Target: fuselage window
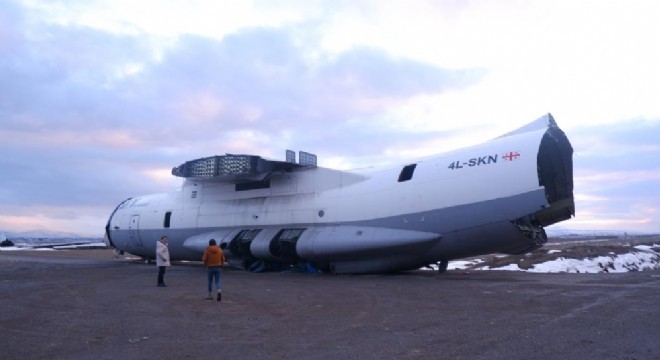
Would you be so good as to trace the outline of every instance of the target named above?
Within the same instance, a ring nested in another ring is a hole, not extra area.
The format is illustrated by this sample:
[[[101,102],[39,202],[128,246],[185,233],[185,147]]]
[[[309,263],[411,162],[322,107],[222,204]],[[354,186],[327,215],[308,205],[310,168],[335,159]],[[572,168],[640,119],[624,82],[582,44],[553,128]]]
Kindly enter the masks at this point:
[[[170,222],[172,213],[173,212],[169,211],[165,213],[164,222],[164,228],[169,228],[170,226]]]
[[[402,169],[398,179],[398,182],[402,182],[410,180],[413,176],[413,174],[417,164],[412,164],[406,166]]]

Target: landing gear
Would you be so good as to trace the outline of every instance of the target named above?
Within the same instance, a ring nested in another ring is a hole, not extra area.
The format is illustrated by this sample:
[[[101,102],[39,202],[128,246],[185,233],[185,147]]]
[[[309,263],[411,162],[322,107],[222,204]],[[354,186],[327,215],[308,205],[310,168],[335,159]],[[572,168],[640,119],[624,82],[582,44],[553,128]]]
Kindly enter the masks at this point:
[[[441,273],[445,273],[447,270],[448,264],[448,260],[442,260],[437,264],[438,268],[438,272]]]

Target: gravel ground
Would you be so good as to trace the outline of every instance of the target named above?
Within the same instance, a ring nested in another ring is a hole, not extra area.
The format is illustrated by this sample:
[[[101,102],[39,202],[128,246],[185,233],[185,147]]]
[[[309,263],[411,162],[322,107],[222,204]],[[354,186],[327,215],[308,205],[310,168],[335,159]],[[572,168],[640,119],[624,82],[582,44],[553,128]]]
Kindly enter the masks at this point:
[[[111,250],[0,252],[0,345],[3,359],[144,359],[219,358],[292,359],[507,359],[660,359],[660,274],[659,270],[616,274],[537,274],[497,271],[450,271],[443,275],[428,270],[386,275],[320,275],[285,273],[254,274],[232,269],[223,270],[224,297],[221,303],[206,300],[205,269],[198,263],[176,263],[166,274],[167,288],[156,288],[156,266],[135,260],[114,257]]]

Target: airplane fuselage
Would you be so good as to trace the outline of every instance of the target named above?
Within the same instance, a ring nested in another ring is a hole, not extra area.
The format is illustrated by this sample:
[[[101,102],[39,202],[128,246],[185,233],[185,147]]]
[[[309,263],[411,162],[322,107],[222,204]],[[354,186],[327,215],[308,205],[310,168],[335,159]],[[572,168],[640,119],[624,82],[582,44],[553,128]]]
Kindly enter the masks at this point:
[[[512,133],[482,144],[391,168],[341,171],[319,167],[293,168],[268,174],[267,180],[235,182],[210,178],[186,178],[180,191],[131,198],[119,205],[107,223],[107,242],[117,249],[148,258],[155,255],[155,241],[165,234],[170,238],[170,252],[174,259],[199,260],[210,238],[227,245],[230,262],[246,267],[257,261],[280,264],[307,262],[318,268],[337,273],[384,272],[411,269],[438,262],[490,253],[522,253],[540,247],[547,239],[542,227],[571,217],[573,211],[571,146],[567,139],[549,115],[539,120],[535,129]]]

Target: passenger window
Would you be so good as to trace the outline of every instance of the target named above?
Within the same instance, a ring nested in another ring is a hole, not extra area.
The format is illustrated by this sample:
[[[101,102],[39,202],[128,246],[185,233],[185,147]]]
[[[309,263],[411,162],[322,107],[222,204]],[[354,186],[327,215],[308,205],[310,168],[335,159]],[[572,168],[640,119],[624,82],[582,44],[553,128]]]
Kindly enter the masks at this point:
[[[413,176],[413,174],[417,164],[412,164],[404,167],[401,172],[398,179],[398,182],[402,182],[410,180]]]
[[[170,226],[171,215],[172,213],[173,212],[169,211],[165,213],[164,224],[164,228],[169,228]]]

